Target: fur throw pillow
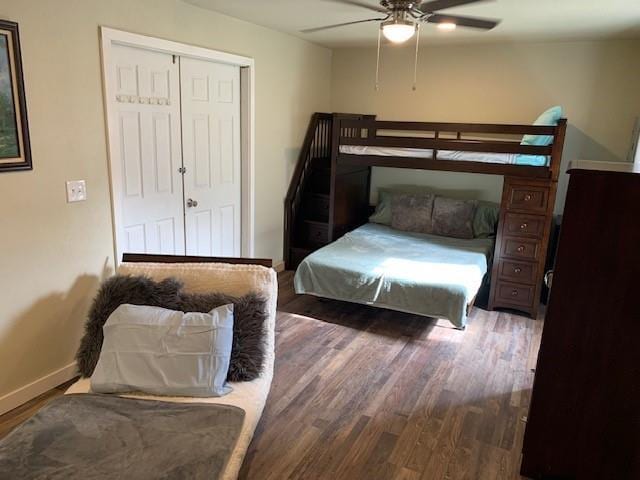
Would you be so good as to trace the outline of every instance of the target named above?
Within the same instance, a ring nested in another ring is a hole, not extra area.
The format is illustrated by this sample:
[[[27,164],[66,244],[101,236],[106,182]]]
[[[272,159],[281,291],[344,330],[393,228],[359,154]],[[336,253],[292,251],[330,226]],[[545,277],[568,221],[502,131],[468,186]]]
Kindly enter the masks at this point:
[[[114,310],[121,304],[126,304],[155,306],[183,312],[208,312],[219,306],[234,303],[233,343],[229,371],[227,377],[227,381],[249,381],[258,377],[262,370],[265,357],[265,323],[268,317],[266,299],[253,293],[238,298],[216,293],[199,294],[183,292],[183,283],[173,277],[157,282],[145,276],[117,275],[105,281],[98,292],[90,309],[85,327],[85,332],[76,356],[80,374],[86,378],[92,375],[99,358],[103,340],[103,325]]]

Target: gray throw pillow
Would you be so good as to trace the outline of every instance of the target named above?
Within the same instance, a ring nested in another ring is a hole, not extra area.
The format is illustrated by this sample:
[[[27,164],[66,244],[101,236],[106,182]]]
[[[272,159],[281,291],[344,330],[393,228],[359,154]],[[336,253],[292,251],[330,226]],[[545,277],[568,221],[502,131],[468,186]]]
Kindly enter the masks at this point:
[[[482,201],[478,201],[478,205],[474,217],[473,223],[474,237],[479,238],[488,238],[494,236],[496,233],[500,212],[500,205],[493,202]]]
[[[428,193],[433,194],[439,193],[447,197],[465,199],[472,199],[477,192],[468,192],[463,190],[436,192],[433,191],[433,187],[413,185],[401,185],[403,186],[385,187],[378,188],[378,201],[374,212],[369,218],[369,222],[390,226],[392,221],[391,204],[393,196],[403,193],[420,193],[424,194]],[[500,210],[500,205],[494,202],[485,201],[479,200],[473,222],[474,238],[487,238],[495,235],[496,233]]]
[[[433,228],[432,233],[436,235],[465,239],[470,239],[474,238],[473,223],[478,201],[472,200],[460,200],[437,196],[434,201],[433,210]]]
[[[187,313],[157,307],[122,304],[112,313],[103,327],[104,339],[98,363],[91,378],[91,390],[97,393],[118,393],[136,391],[159,395],[205,397],[220,396],[230,393],[231,389],[226,383],[233,340],[233,305],[229,304],[214,309],[208,313],[193,312]]]
[[[391,201],[393,194],[391,191],[382,188],[378,190],[378,202],[373,213],[369,216],[369,222],[390,226],[392,218],[391,211]]]
[[[400,193],[392,195],[391,201],[391,227],[403,231],[422,233],[432,233],[432,214],[434,203],[434,196],[430,194],[421,194]]]

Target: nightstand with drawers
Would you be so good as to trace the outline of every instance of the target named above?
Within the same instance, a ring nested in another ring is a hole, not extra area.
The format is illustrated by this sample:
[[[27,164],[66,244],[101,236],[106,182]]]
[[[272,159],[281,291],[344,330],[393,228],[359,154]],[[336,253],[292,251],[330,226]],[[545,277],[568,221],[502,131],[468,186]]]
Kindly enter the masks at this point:
[[[544,273],[545,260],[553,214],[557,183],[549,180],[512,177],[505,177],[499,222],[493,264],[489,302],[489,309],[506,308],[524,312],[536,319],[538,310]]]

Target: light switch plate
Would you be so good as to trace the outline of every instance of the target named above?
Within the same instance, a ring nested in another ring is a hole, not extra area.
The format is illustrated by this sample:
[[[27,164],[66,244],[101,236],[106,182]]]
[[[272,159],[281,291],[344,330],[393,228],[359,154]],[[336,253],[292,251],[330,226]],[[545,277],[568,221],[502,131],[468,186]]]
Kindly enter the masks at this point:
[[[74,181],[66,181],[67,200],[69,203],[74,202],[85,201],[87,197],[86,190],[86,184],[85,180],[78,180]]]

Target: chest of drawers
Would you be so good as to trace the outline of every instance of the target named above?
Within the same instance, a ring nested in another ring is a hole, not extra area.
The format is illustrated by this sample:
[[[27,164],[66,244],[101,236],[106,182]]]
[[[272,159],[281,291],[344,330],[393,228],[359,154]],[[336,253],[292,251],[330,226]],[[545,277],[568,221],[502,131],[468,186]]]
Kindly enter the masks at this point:
[[[551,290],[542,336],[524,439],[521,474],[529,478],[596,480],[640,480],[640,350],[639,346],[640,330],[637,295],[640,265],[640,169],[634,171],[633,165],[624,163],[577,162],[572,165]]]
[[[489,303],[489,309],[500,308],[508,308],[524,312],[535,318],[538,312],[544,269],[545,257],[547,250],[557,185],[555,181],[548,180],[510,177],[505,177],[503,191],[500,220],[498,228],[492,273]]]

